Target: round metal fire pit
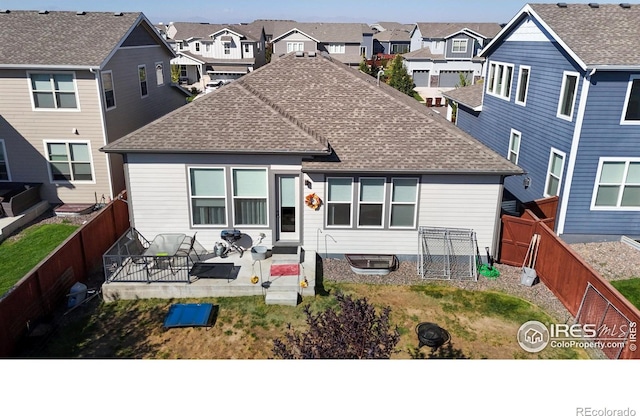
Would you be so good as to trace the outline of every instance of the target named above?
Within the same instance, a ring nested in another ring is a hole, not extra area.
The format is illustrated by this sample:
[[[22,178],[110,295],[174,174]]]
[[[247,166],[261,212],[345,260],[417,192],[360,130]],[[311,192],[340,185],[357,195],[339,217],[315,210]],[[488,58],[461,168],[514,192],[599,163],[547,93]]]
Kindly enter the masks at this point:
[[[416,330],[419,341],[418,349],[425,345],[434,349],[441,347],[444,344],[450,341],[450,334],[444,329],[434,323],[424,322],[417,325]]]

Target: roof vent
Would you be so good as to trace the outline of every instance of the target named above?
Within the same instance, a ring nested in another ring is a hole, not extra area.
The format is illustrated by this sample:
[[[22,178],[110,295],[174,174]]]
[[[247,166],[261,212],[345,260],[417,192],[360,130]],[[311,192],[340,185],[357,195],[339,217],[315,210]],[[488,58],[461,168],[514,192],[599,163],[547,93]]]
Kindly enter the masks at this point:
[[[304,51],[296,51],[295,56],[298,57],[304,57]]]
[[[0,9],[0,13],[5,14],[9,14],[10,12],[10,10],[2,9],[1,11]]]
[[[308,52],[308,57],[314,57],[316,56],[316,52],[314,51],[310,52]]]
[[[620,7],[627,9],[630,9],[631,8],[631,4],[629,3],[620,3]]]
[[[77,10],[76,15],[86,15],[86,12],[84,11],[78,11]]]
[[[597,3],[589,3],[588,5],[592,8],[599,8],[599,4]]]
[[[47,14],[50,12],[46,10],[41,10],[37,13],[42,14]]]
[[[114,16],[123,16],[123,12],[116,12],[115,11]]]
[[[557,6],[560,8],[567,8],[567,3],[557,3]]]

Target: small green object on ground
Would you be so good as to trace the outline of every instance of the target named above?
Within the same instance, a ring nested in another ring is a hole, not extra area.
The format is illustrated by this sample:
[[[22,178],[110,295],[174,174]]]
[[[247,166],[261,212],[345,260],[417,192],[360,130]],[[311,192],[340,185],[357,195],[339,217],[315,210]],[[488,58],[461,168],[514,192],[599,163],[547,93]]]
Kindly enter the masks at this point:
[[[489,267],[488,265],[484,264],[482,264],[479,269],[479,273],[484,276],[488,278],[486,279],[492,280],[496,280],[500,275],[500,273],[497,268],[493,267]]]

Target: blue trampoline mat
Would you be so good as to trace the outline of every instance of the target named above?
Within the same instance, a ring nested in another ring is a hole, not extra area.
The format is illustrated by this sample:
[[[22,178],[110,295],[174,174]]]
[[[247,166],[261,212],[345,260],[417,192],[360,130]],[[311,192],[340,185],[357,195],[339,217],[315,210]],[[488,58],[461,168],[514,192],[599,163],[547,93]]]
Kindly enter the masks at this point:
[[[204,304],[172,304],[164,320],[164,328],[188,327],[205,326],[213,326],[217,314],[218,306],[216,305],[206,303]]]

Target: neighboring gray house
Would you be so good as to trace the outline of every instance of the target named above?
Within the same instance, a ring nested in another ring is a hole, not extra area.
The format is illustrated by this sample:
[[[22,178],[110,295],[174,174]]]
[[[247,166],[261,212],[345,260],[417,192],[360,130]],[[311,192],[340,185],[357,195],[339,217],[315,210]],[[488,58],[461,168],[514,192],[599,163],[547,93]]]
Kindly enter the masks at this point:
[[[437,88],[443,91],[453,88],[459,83],[460,77],[462,73],[472,85],[483,75],[483,60],[477,57],[482,48],[501,30],[501,25],[494,23],[417,23],[411,35],[410,45],[410,52],[403,55],[408,73],[412,76],[417,87],[424,87]]]
[[[41,197],[52,203],[94,203],[98,200],[112,198],[125,188],[122,156],[100,153],[99,148],[185,104],[186,93],[170,81],[170,59],[176,55],[142,13],[15,11],[2,10],[0,14],[0,158],[0,189],[3,182],[42,182]]]
[[[234,80],[265,64],[265,35],[263,26],[259,23],[226,25],[221,24],[197,23],[189,22],[170,23],[165,32],[169,42],[174,48],[178,56],[172,60],[172,64],[180,66],[180,81],[190,85],[198,83],[203,91],[206,82],[213,80]]]
[[[277,22],[274,26],[273,51],[272,62],[289,53],[298,51],[309,52],[319,51],[323,53],[327,53],[335,59],[350,66],[358,66],[364,57],[369,60],[373,53],[373,31],[367,24],[353,23],[311,23],[289,22]]]
[[[373,35],[374,49],[374,54],[403,54],[409,52],[410,46],[410,35],[409,31],[392,29],[377,33]]]
[[[505,176],[520,175],[523,171],[411,97],[328,56],[290,53],[226,86],[101,149],[109,154],[125,154],[131,224],[144,235],[198,232],[198,241],[210,249],[219,239],[222,230],[236,227],[249,236],[265,233],[263,244],[268,246],[284,243],[300,244],[312,251],[327,252],[327,256],[341,256],[345,253],[390,253],[415,260],[418,255],[418,227],[425,226],[475,229],[480,247],[491,247],[495,252],[499,238],[500,204]],[[304,200],[313,192],[323,201],[317,210],[306,206]]]

